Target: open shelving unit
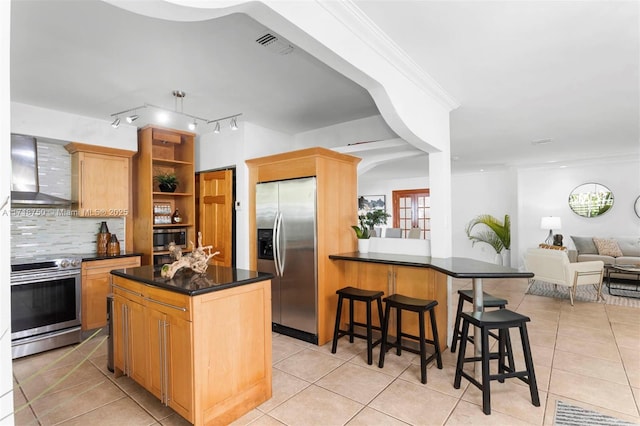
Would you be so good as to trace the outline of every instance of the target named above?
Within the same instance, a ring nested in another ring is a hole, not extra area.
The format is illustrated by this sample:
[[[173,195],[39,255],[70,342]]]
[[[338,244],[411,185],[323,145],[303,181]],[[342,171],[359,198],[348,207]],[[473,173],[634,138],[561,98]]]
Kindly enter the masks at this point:
[[[195,226],[195,187],[194,148],[195,134],[188,132],[155,126],[147,126],[138,130],[138,152],[134,158],[134,250],[142,254],[142,264],[157,264],[162,255],[167,255],[168,251],[153,251],[153,229],[185,228],[187,232],[187,245],[191,241],[196,243]],[[179,183],[175,192],[162,192],[153,177],[161,173],[175,173]],[[177,208],[182,218],[181,223],[165,223]]]

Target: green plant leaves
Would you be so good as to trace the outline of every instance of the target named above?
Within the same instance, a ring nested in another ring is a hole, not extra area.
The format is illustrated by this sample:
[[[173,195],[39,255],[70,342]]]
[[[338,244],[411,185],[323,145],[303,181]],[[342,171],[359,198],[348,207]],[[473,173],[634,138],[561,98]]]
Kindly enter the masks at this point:
[[[510,216],[505,214],[504,223],[490,215],[480,215],[470,221],[466,228],[466,232],[469,239],[472,240],[472,246],[479,242],[483,242],[492,246],[497,253],[499,253],[504,249],[510,249]],[[470,234],[477,225],[483,225],[487,227],[474,235]]]

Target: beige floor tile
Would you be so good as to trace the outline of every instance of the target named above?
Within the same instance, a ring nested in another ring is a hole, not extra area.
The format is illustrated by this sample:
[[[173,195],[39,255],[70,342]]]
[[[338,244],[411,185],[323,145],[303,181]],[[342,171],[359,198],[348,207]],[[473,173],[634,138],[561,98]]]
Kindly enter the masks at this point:
[[[531,425],[531,423],[523,421],[505,414],[498,412],[494,410],[490,416],[485,415],[479,405],[465,401],[460,401],[453,410],[453,412],[444,425],[448,426],[465,425],[480,425],[494,426],[499,425],[520,426]]]
[[[407,351],[403,351],[400,356],[397,356],[395,350],[391,350],[387,352],[383,368],[381,370],[378,366],[380,348],[378,346],[374,348],[373,355],[374,362],[371,366],[366,363],[366,357],[354,357],[349,362],[384,373],[393,377],[398,377],[412,362],[417,355]]]
[[[424,424],[427,419],[430,424],[438,425],[443,424],[450,414],[457,403],[458,399],[431,389],[421,384],[416,384],[399,379],[397,379],[369,404],[369,407],[405,422],[416,425]]]
[[[491,381],[490,387],[491,397],[491,410],[497,412],[513,417],[531,424],[542,424],[545,410],[546,392],[539,390],[540,407],[535,407],[532,403],[529,386],[519,386],[520,381],[517,379],[507,379],[503,384],[496,381]],[[482,393],[476,386],[468,386],[467,391],[463,394],[462,399],[463,400],[477,405],[480,412],[482,412]]]
[[[620,360],[620,356],[616,345],[609,341],[605,343],[593,341],[587,337],[578,337],[570,335],[563,335],[558,337],[556,344],[556,350],[558,350],[580,354],[588,353],[590,356],[613,362]]]
[[[393,378],[381,372],[370,369],[351,363],[346,363],[316,382],[316,385],[363,404],[367,404],[393,381]]]
[[[279,426],[284,425],[284,424],[272,417],[266,414],[264,414],[256,419],[250,423],[251,425],[252,426]]]
[[[564,325],[582,327],[592,328],[596,329],[605,330],[609,333],[610,326],[608,318],[605,312],[600,315],[588,316],[572,313],[563,313],[560,319],[559,324]]]
[[[160,424],[164,426],[191,426],[191,423],[176,413],[173,414],[159,421],[159,425]]]
[[[453,383],[455,375],[455,364],[443,364],[443,370],[438,369],[436,365],[432,364],[428,366],[427,373],[427,383],[422,385],[420,381],[420,365],[412,364],[398,377],[401,379],[416,384],[424,386],[430,389],[458,398],[463,394],[466,388],[466,384],[463,383],[460,389],[456,389],[453,387]]]
[[[597,329],[560,323],[558,330],[558,339],[560,339],[569,336],[589,340],[594,343],[608,344],[613,346],[616,344],[614,338],[609,330]]]
[[[610,381],[624,385],[628,383],[627,377],[621,362],[614,362],[592,357],[587,354],[579,354],[561,351],[556,351],[554,358],[554,369],[561,370],[577,374]]]
[[[268,413],[270,416],[283,423],[289,425],[340,425],[344,424],[363,408],[363,405],[344,397],[317,386],[311,385],[300,392]]]
[[[128,396],[132,399],[157,420],[165,419],[175,413],[172,409],[162,404],[157,397],[136,383],[128,393]]]
[[[31,377],[35,375],[40,375],[52,370],[71,365],[75,366],[84,359],[84,355],[77,350],[73,345],[13,360],[13,373],[19,382],[23,383]]]
[[[91,358],[96,357],[103,356],[107,356],[108,345],[107,336],[108,338],[106,327],[104,328],[92,331],[85,339],[81,344],[77,345],[77,350],[81,353],[85,355],[90,355]]]
[[[549,348],[555,348],[556,334],[545,331],[530,331],[527,327],[527,332],[529,340],[529,344],[532,346],[537,346]],[[513,343],[520,340],[519,333],[518,331],[516,335],[514,329],[511,334],[511,339]]]
[[[90,384],[86,383],[64,389],[57,392],[53,392],[40,399],[33,402],[32,407],[38,419],[42,425],[53,425],[73,418],[82,415],[105,405],[126,397],[124,393],[111,382],[107,378],[103,377],[102,381]]]
[[[25,425],[32,424],[36,425],[37,421],[34,413],[32,409],[27,403],[27,399],[19,388],[18,386],[14,386],[13,393],[13,397],[14,421],[15,425]]]
[[[245,426],[251,424],[260,418],[264,416],[264,413],[256,409],[253,409],[244,415],[234,421],[230,423],[230,426]]]
[[[90,385],[100,381],[104,380],[104,375],[99,372],[90,362],[86,361],[80,365],[74,370],[76,366],[68,365],[52,370],[47,371],[41,374],[36,378],[25,383],[22,380],[20,384],[28,399],[31,400],[48,388],[53,386],[47,393],[56,392],[68,388],[83,384]]]
[[[272,340],[272,361],[274,364],[294,354],[304,350],[303,346],[296,344],[287,339],[281,338],[277,338]]]
[[[629,380],[629,384],[633,387],[640,388],[640,352],[634,349],[628,348],[619,348],[620,354],[622,358],[623,365]]]
[[[612,327],[616,342],[619,347],[631,348],[640,351],[640,338],[637,336],[640,336],[640,320],[636,324],[622,323],[613,323]]]
[[[310,385],[310,383],[292,375],[275,368],[274,367],[272,375],[272,397],[256,408],[260,411],[266,413],[279,405],[294,395]]]
[[[551,380],[549,388],[549,392],[559,396],[581,401],[596,406],[606,408],[633,416],[638,416],[638,411],[629,385],[621,385],[613,382],[576,374],[560,370],[554,369],[551,375]]]
[[[310,382],[314,382],[344,363],[344,361],[337,358],[319,352],[311,349],[305,349],[275,364],[274,367],[283,371]]]
[[[349,426],[370,426],[374,425],[395,426],[400,426],[408,424],[399,420],[373,409],[368,407],[366,407],[361,411],[351,420],[346,424]]]
[[[143,410],[140,406],[130,399],[123,398],[111,403],[90,412],[74,418],[65,422],[64,426],[76,426],[96,425],[105,426],[120,426],[125,425],[130,426],[139,425],[143,426],[157,424],[156,420]]]
[[[354,342],[350,344],[348,336],[344,336],[340,338],[339,337],[335,354],[331,354],[332,344],[332,340],[324,345],[310,347],[310,349],[316,350],[322,353],[344,360],[350,360],[355,357],[359,356],[366,360],[367,354],[367,345],[366,340],[362,339],[354,338]],[[374,333],[374,342],[377,337]]]
[[[632,307],[607,305],[605,308],[609,319],[613,323],[619,323],[638,324],[638,308]]]

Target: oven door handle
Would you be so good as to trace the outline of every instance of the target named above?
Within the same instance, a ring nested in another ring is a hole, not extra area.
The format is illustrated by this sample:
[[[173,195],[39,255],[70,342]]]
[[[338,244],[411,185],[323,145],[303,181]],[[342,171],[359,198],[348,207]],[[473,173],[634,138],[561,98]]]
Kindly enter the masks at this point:
[[[81,269],[70,271],[64,271],[28,272],[11,273],[10,280],[10,285],[19,285],[37,283],[69,278],[78,278],[81,274]]]

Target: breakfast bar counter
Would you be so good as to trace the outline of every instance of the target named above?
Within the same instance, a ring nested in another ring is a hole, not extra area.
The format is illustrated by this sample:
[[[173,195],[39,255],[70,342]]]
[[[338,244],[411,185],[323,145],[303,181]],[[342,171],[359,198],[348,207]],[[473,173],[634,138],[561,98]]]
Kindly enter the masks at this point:
[[[472,279],[474,294],[474,311],[482,311],[482,278],[529,278],[534,275],[529,272],[522,272],[512,268],[471,259],[457,257],[445,258],[373,252],[365,253],[352,252],[330,255],[329,258],[339,263],[341,283],[364,289],[382,291],[387,295],[399,293],[407,296],[439,301],[435,309],[440,348],[448,347],[447,331],[448,307],[447,276]],[[416,320],[411,331],[416,331],[418,327]],[[358,312],[360,319],[364,318],[362,312]],[[428,323],[426,329],[430,329]]]
[[[205,274],[197,274],[187,269],[179,270],[172,279],[161,277],[159,267],[143,266],[112,271],[114,371],[116,376],[127,375],[191,423],[198,425],[230,423],[272,397],[271,274],[225,267],[209,266]]]

